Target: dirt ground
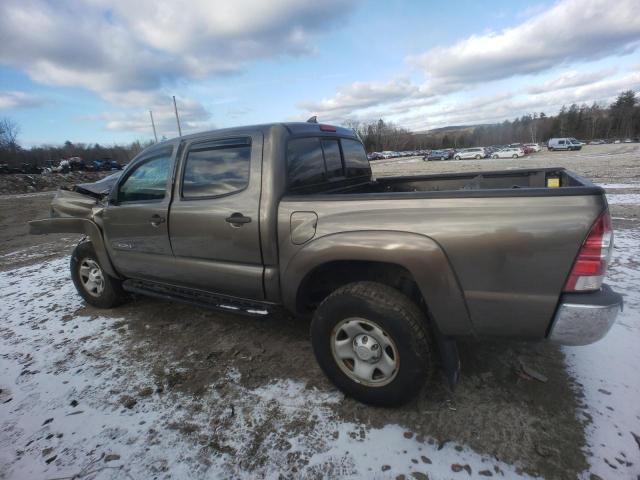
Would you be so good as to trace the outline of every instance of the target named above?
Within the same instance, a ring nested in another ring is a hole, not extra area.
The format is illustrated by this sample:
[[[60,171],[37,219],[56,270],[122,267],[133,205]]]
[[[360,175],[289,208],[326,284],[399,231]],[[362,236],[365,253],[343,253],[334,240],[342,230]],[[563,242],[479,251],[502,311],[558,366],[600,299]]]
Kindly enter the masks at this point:
[[[434,162],[403,158],[373,163],[376,176],[555,166],[566,167],[606,186],[622,250],[609,277],[627,298],[625,312],[611,334],[630,339],[598,349],[583,348],[580,354],[548,344],[467,340],[459,342],[463,367],[461,382],[453,393],[440,378],[422,391],[418,398],[401,408],[385,409],[364,406],[338,393],[317,368],[308,339],[308,323],[284,316],[256,319],[226,315],[188,306],[139,297],[114,310],[99,310],[86,306],[75,292],[68,273],[68,257],[77,238],[67,235],[29,236],[25,222],[47,216],[52,193],[0,195],[0,459],[0,478],[196,478],[515,478],[636,478],[640,473],[640,386],[633,362],[640,361],[635,346],[640,339],[639,298],[634,294],[640,287],[640,219],[640,145],[586,146],[581,152],[540,152],[524,159]],[[607,365],[608,360],[621,371],[611,376],[588,363]],[[546,377],[542,382],[521,373],[522,364]]]

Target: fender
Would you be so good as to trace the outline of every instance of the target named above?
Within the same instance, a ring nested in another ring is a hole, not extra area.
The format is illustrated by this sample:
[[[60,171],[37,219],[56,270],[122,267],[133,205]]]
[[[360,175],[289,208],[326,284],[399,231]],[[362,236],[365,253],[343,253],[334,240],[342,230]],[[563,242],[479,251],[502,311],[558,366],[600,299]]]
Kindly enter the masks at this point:
[[[415,280],[441,333],[445,335],[473,335],[473,327],[462,291],[452,268],[443,250],[433,239],[419,234],[394,231],[356,231],[328,235],[309,242],[294,255],[283,270],[282,280],[283,290],[283,303],[291,311],[297,311],[296,300],[300,286],[305,277],[317,267],[325,263],[336,261],[363,261],[382,262],[400,265],[409,271]]]
[[[74,233],[83,234],[89,237],[94,248],[100,264],[107,274],[116,278],[121,278],[115,269],[106,250],[101,231],[97,224],[88,219],[67,217],[55,218],[29,221],[30,233],[38,235],[54,233]]]

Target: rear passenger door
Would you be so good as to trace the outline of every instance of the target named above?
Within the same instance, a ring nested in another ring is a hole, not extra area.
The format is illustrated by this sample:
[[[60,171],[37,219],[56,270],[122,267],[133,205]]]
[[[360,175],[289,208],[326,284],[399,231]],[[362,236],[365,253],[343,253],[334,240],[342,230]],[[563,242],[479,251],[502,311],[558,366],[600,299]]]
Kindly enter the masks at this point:
[[[259,235],[259,212],[261,188],[262,132],[244,136],[190,141],[184,147],[169,217],[169,233],[176,263],[174,279],[179,284],[218,293],[253,299],[264,299],[262,280],[263,266]]]

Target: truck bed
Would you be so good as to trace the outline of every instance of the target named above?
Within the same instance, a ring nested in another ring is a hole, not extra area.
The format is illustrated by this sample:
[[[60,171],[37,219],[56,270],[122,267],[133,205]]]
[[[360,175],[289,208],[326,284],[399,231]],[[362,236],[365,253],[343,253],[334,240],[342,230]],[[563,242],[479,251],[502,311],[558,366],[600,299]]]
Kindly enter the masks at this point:
[[[282,259],[292,258],[306,245],[293,245],[289,239],[290,219],[293,212],[314,212],[317,217],[317,226],[313,240],[332,237],[347,232],[390,232],[385,249],[394,249],[393,239],[407,233],[415,235],[416,246],[425,237],[435,241],[445,254],[463,292],[475,334],[515,336],[526,338],[543,338],[555,311],[562,288],[580,246],[594,221],[607,206],[603,189],[563,168],[540,169],[384,178],[349,188],[337,189],[326,193],[286,195],[279,204],[279,250]],[[280,264],[281,271],[286,272],[289,265]]]
[[[527,169],[447,174],[436,174],[419,176],[381,177],[370,183],[332,190],[331,194],[365,194],[410,193],[428,194],[433,197],[468,196],[509,196],[568,195],[601,194],[602,190],[588,180],[562,168],[545,168],[541,169]]]

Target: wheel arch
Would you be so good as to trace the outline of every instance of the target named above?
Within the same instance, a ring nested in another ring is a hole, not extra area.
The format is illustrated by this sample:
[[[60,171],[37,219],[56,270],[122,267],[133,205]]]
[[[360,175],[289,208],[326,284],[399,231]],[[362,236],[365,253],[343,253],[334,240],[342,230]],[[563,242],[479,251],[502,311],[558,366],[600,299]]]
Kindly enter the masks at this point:
[[[105,270],[106,273],[115,278],[121,278],[114,268],[106,249],[101,231],[97,224],[90,220],[81,218],[56,218],[36,220],[29,222],[30,234],[71,233],[85,234],[89,238],[93,246],[101,267]]]
[[[462,290],[443,250],[434,240],[424,235],[394,231],[358,231],[328,235],[310,242],[297,252],[282,271],[282,296],[285,307],[299,315],[308,316],[314,311],[307,301],[314,293],[314,289],[328,292],[352,281],[372,280],[392,286],[417,300],[424,300],[430,315],[444,335],[468,335],[474,333]]]

